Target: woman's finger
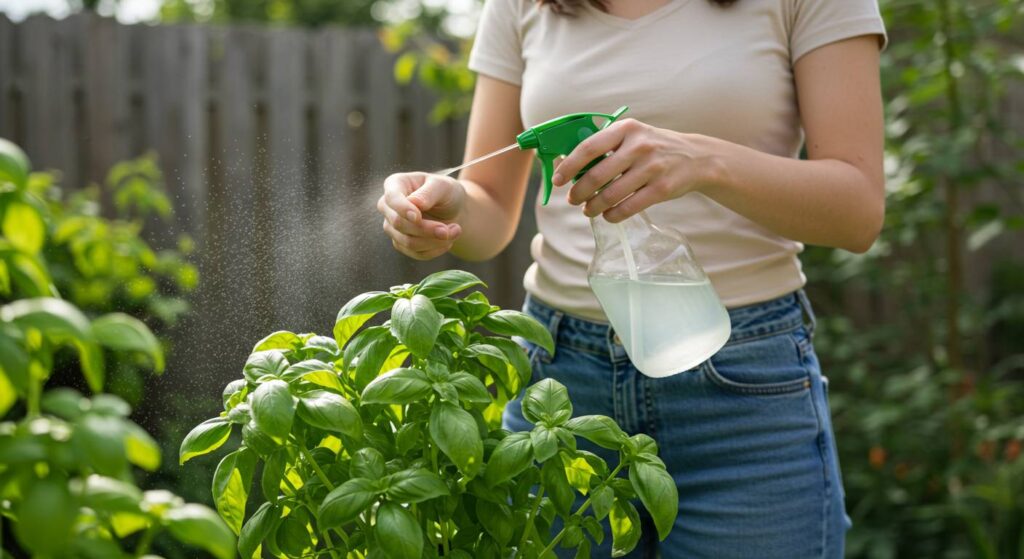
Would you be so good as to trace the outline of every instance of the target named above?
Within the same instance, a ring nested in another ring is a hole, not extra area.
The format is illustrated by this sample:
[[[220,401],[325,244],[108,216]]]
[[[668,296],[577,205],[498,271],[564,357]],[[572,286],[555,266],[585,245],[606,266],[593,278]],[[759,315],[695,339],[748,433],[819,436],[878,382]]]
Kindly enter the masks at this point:
[[[631,118],[614,123],[606,129],[598,131],[579,144],[555,169],[552,179],[553,185],[560,186],[566,183],[578,174],[589,163],[600,156],[617,149],[623,142],[627,134],[635,129],[636,121]]]
[[[413,222],[418,221],[421,216],[420,210],[408,199],[409,195],[423,184],[426,175],[421,173],[400,173],[389,176],[384,183],[384,193],[383,198],[385,205],[389,206],[398,214]]]
[[[447,240],[453,236],[452,230],[454,225],[438,221],[422,218],[415,222],[401,216],[391,207],[384,205],[381,211],[387,221],[397,230],[408,235],[413,236],[423,237]]]
[[[635,168],[631,168],[625,171],[620,177],[616,179],[608,186],[589,199],[584,206],[584,214],[588,217],[594,217],[603,213],[645,186],[651,178],[649,174]]]
[[[618,223],[638,213],[655,204],[668,199],[665,193],[667,188],[660,180],[647,184],[625,199],[603,213],[606,220],[612,223]]]
[[[435,249],[416,253],[413,257],[419,260],[430,260],[438,257],[450,251],[452,245],[450,242],[444,244],[444,245]]]
[[[399,231],[393,227],[389,221],[383,220],[383,229],[397,247],[401,247],[403,253],[415,253],[435,249],[442,243],[447,242],[433,238],[421,237],[408,235]]]
[[[575,205],[582,204],[588,200],[603,186],[614,180],[621,174],[627,171],[632,163],[631,158],[621,152],[617,152],[606,158],[585,173],[582,178],[571,187],[569,194],[569,203]]]

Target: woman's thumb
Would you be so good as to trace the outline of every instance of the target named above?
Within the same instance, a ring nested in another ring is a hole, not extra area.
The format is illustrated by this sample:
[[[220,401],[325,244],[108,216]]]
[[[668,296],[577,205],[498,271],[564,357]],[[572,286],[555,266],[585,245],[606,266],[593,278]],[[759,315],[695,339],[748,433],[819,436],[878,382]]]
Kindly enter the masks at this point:
[[[449,194],[451,186],[448,182],[442,179],[434,177],[430,177],[425,181],[423,185],[409,195],[408,199],[422,211],[429,210],[445,200]]]

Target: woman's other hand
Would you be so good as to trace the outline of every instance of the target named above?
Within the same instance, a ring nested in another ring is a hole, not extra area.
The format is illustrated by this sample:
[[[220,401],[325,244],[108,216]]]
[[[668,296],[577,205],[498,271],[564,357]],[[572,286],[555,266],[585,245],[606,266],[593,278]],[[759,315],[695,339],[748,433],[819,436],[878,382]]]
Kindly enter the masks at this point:
[[[615,152],[585,173],[569,190],[569,203],[576,205],[584,204],[584,214],[593,217],[603,213],[608,222],[619,222],[657,203],[680,197],[710,182],[713,175],[718,169],[713,151],[714,141],[704,136],[693,134],[686,134],[647,125],[632,118],[616,122],[591,136],[581,143],[555,169],[553,180],[555,187],[564,185],[591,161],[603,154]],[[606,189],[599,189],[614,180]]]
[[[448,252],[463,231],[457,220],[462,212],[466,196],[463,186],[456,180],[449,177],[419,172],[393,174],[386,179],[383,187],[384,193],[377,202],[377,208],[384,217],[383,228],[398,251],[416,260],[429,260]]]

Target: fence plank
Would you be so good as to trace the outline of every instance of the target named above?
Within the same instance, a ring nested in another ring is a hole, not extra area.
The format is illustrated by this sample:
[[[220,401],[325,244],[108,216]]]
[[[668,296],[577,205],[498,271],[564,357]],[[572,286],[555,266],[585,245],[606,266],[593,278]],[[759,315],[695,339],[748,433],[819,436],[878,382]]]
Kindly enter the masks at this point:
[[[180,147],[182,101],[179,88],[181,70],[179,52],[179,29],[175,27],[157,27],[144,30],[150,34],[147,41],[142,41],[140,56],[141,60],[139,80],[142,100],[142,143],[136,148],[141,151],[153,150],[157,152],[166,187],[172,203],[180,199],[178,173],[181,152]],[[170,227],[160,221],[159,236],[153,234],[154,228],[150,228],[150,241],[162,247],[171,245],[179,232],[176,227]]]
[[[38,15],[27,18],[22,25],[22,48],[20,49],[23,91],[22,102],[22,111],[24,122],[22,145],[37,169],[55,168],[55,151],[48,149],[51,141],[51,107],[55,108],[59,101],[54,96],[53,85],[50,79],[53,73],[51,69],[54,62],[53,37],[54,26],[51,19]]]
[[[86,33],[82,36],[79,48],[83,55],[82,81],[85,113],[85,127],[83,138],[88,155],[88,166],[83,170],[84,178],[98,182],[102,181],[111,166],[128,155],[129,119],[127,91],[127,43],[124,28],[111,19],[104,18],[91,14],[85,14]]]
[[[50,70],[51,91],[54,97],[55,105],[49,107],[51,132],[50,143],[46,150],[54,152],[52,167],[60,170],[63,185],[68,189],[80,188],[84,182],[81,176],[78,136],[79,132],[79,120],[81,108],[77,93],[77,69],[80,65],[78,46],[81,42],[83,31],[83,20],[79,17],[69,17],[61,21],[55,23],[56,31],[53,35],[54,60]]]
[[[352,178],[355,156],[355,135],[348,122],[348,115],[356,109],[357,97],[355,74],[358,35],[349,30],[328,27],[320,32],[313,41],[310,74],[317,76],[312,101],[316,117],[314,132],[316,160],[318,164],[315,196],[312,211],[314,228],[310,231],[323,265],[308,272],[314,285],[320,286],[323,299],[336,303],[325,308],[314,309],[314,324],[330,324],[333,312],[346,298],[346,287],[358,272],[345,264],[353,256],[350,244],[346,242],[343,234],[352,218],[353,206],[346,203],[354,187]]]
[[[211,181],[208,201],[211,213],[217,217],[208,221],[206,249],[201,253],[201,296],[207,316],[201,320],[203,327],[220,333],[226,358],[244,358],[245,349],[254,331],[261,330],[266,320],[247,309],[246,305],[256,306],[258,277],[256,235],[257,213],[254,171],[257,133],[254,96],[249,69],[249,59],[254,39],[246,29],[211,29],[211,38],[220,54],[211,58],[211,74],[219,77],[211,161],[216,165],[215,179]]]
[[[368,85],[366,109],[370,151],[369,158],[371,175],[382,176],[393,170],[391,166],[398,153],[396,135],[399,91],[393,77],[393,67],[395,56],[382,48],[375,35],[367,34],[362,37],[361,51],[366,53],[367,63],[363,77]]]
[[[268,36],[267,77],[267,131],[270,171],[269,199],[272,203],[269,220],[273,233],[273,297],[275,322],[283,327],[302,329],[307,316],[307,303],[312,299],[310,286],[306,285],[307,276],[302,273],[304,262],[309,262],[316,258],[316,254],[306,254],[307,240],[305,221],[307,205],[303,171],[305,154],[304,113],[304,91],[295,87],[305,83],[305,42],[300,32],[288,29],[272,29]]]
[[[181,143],[181,157],[177,176],[180,183],[176,204],[178,219],[192,235],[200,249],[204,247],[205,235],[207,187],[206,176],[208,145],[208,108],[207,62],[209,58],[207,35],[204,29],[196,26],[180,27],[181,39],[179,44],[181,96],[186,101],[182,106],[180,135]]]

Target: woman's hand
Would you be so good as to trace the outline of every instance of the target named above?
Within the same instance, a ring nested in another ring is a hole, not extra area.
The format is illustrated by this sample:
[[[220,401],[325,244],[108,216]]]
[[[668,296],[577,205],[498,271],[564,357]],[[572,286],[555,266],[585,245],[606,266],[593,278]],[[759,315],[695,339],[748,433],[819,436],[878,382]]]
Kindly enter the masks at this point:
[[[448,252],[461,233],[461,227],[456,221],[464,207],[466,195],[463,186],[453,178],[425,173],[399,173],[389,176],[384,183],[384,193],[377,202],[377,208],[384,217],[383,228],[398,251],[417,260],[429,260]]]
[[[620,222],[654,204],[683,196],[711,183],[720,166],[713,150],[715,140],[701,135],[681,133],[653,127],[631,118],[616,122],[591,136],[581,143],[556,167],[553,177],[553,185],[558,186],[565,184],[590,162],[603,154],[614,152],[587,172],[569,191],[569,203],[576,205],[585,204],[584,212],[589,218],[603,213],[608,222]],[[595,195],[600,188],[613,180],[609,186]]]

